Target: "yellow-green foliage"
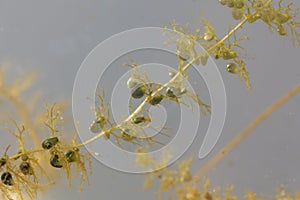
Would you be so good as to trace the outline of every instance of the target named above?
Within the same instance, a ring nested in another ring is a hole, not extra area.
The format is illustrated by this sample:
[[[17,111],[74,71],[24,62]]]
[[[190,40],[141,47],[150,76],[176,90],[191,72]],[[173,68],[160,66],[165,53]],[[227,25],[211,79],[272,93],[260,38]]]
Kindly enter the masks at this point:
[[[22,97],[24,92],[29,88],[34,79],[35,75],[24,75],[11,82],[5,81],[5,70],[1,67],[0,76],[0,94],[1,102],[12,106],[14,112],[4,109],[1,113],[5,113],[8,119],[1,118],[3,125],[2,129],[13,136],[18,142],[18,146],[14,147],[10,145],[6,146],[0,159],[1,179],[0,188],[2,197],[8,199],[34,199],[38,191],[42,190],[54,183],[55,175],[54,171],[64,172],[71,183],[72,178],[79,174],[81,180],[80,191],[83,183],[88,181],[88,171],[86,165],[90,165],[89,155],[82,153],[81,147],[105,136],[109,140],[115,141],[122,149],[124,143],[137,148],[136,153],[143,153],[154,144],[165,145],[156,138],[147,135],[144,129],[149,128],[147,124],[152,121],[150,113],[146,106],[156,106],[165,101],[173,101],[180,105],[187,106],[192,109],[192,102],[198,103],[203,115],[210,113],[210,106],[201,101],[199,94],[195,94],[187,89],[187,81],[189,77],[186,70],[193,64],[205,66],[210,55],[217,60],[222,59],[228,62],[226,68],[228,72],[239,75],[240,79],[246,83],[246,87],[250,89],[251,85],[244,58],[245,50],[241,44],[247,37],[238,38],[236,32],[245,25],[250,25],[260,20],[268,26],[271,31],[277,31],[280,36],[291,36],[294,44],[300,45],[300,40],[298,31],[300,24],[294,20],[298,9],[293,7],[292,2],[284,6],[282,0],[277,3],[271,0],[220,0],[219,3],[232,9],[232,16],[238,23],[222,36],[217,36],[214,26],[203,18],[201,27],[192,32],[188,25],[181,27],[175,23],[171,23],[171,28],[176,33],[164,29],[169,38],[166,43],[175,42],[177,48],[178,70],[170,73],[170,80],[166,83],[149,83],[147,73],[140,70],[139,65],[133,62],[124,65],[133,68],[133,72],[128,80],[127,85],[131,93],[132,101],[136,99],[142,100],[140,105],[135,109],[130,105],[131,114],[118,123],[113,122],[110,115],[110,102],[105,102],[104,91],[97,93],[97,105],[94,111],[96,117],[90,126],[91,138],[81,143],[78,142],[74,133],[61,130],[65,122],[62,113],[66,107],[62,102],[51,105],[46,105],[46,111],[36,110],[35,106],[39,100],[39,95],[35,94],[27,101]],[[206,199],[204,200],[223,199],[232,200],[237,198],[230,194],[232,188],[225,189],[224,195],[220,195],[220,190],[210,188],[208,179],[202,180],[202,174],[211,168],[230,151],[259,123],[269,115],[284,102],[300,90],[300,86],[297,86],[274,106],[268,109],[242,133],[235,138],[200,171],[200,176],[192,174],[190,167],[193,159],[188,159],[177,164],[177,169],[166,168],[159,170],[163,164],[155,162],[153,158],[138,154],[136,161],[138,165],[153,167],[153,172],[147,175],[145,183],[145,189],[153,186],[155,182],[159,182],[158,197],[165,192],[170,193],[170,199],[191,200]],[[292,196],[281,190],[275,198],[281,200],[300,199],[299,194]],[[251,200],[262,199],[251,192],[245,194],[245,198]],[[205,52],[197,52],[195,46],[197,42],[205,48]],[[9,148],[15,148],[15,155],[8,155]],[[165,126],[159,129],[167,130]],[[168,135],[161,132],[161,135],[168,136]],[[40,135],[41,131],[46,135]],[[167,162],[163,158],[162,162]]]

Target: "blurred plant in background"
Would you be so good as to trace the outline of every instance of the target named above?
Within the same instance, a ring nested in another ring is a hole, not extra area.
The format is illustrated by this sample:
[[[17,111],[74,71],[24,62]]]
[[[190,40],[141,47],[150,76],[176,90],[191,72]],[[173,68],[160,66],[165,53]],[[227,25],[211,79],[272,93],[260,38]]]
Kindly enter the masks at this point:
[[[172,33],[167,27],[163,28],[163,32],[169,39],[166,44],[175,43],[177,48],[178,71],[169,73],[170,80],[166,83],[152,82],[148,80],[147,73],[142,71],[137,63],[133,61],[125,65],[132,68],[133,72],[128,80],[127,85],[133,101],[138,100],[142,102],[135,109],[130,105],[131,114],[119,123],[114,122],[111,117],[110,102],[105,102],[104,89],[97,92],[97,105],[94,111],[95,117],[88,130],[93,134],[89,140],[78,142],[75,131],[67,131],[63,129],[65,122],[62,114],[66,108],[64,101],[46,105],[46,111],[35,107],[40,99],[40,93],[29,94],[24,94],[34,81],[35,75],[28,74],[15,78],[15,81],[9,82],[5,79],[5,68],[1,67],[0,78],[0,98],[2,131],[11,135],[17,142],[17,146],[1,144],[4,146],[2,155],[0,159],[1,175],[1,182],[0,187],[3,198],[10,199],[34,199],[39,192],[54,184],[57,172],[63,172],[72,186],[72,180],[78,175],[80,179],[79,190],[82,190],[83,183],[88,182],[88,176],[91,172],[91,160],[88,153],[83,153],[82,147],[104,136],[108,140],[112,140],[119,146],[125,149],[125,145],[133,146],[138,154],[136,161],[137,165],[152,166],[153,172],[146,175],[145,188],[153,187],[158,183],[157,197],[162,199],[166,192],[170,199],[191,200],[204,199],[208,200],[217,199],[238,199],[231,195],[232,185],[223,191],[219,188],[211,189],[209,179],[204,178],[205,173],[210,169],[239,143],[260,123],[276,109],[300,90],[299,84],[293,89],[271,106],[231,141],[194,175],[191,171],[190,166],[192,162],[192,158],[176,163],[177,169],[167,168],[161,169],[162,163],[167,161],[168,157],[162,158],[161,163],[155,162],[153,158],[142,155],[154,145],[166,145],[154,136],[147,135],[145,128],[149,128],[152,120],[148,106],[158,106],[164,101],[172,101],[178,104],[193,109],[191,101],[195,103],[200,107],[202,115],[210,114],[210,106],[202,101],[199,94],[194,93],[187,88],[188,75],[185,71],[193,65],[205,66],[210,55],[217,60],[222,59],[229,63],[224,67],[229,73],[238,75],[240,79],[244,81],[247,89],[252,88],[245,62],[246,52],[241,43],[249,38],[245,36],[239,37],[237,31],[246,26],[261,20],[271,31],[275,31],[281,36],[291,36],[294,45],[300,45],[299,22],[295,22],[298,8],[293,7],[292,2],[286,5],[280,0],[276,6],[273,0],[220,0],[219,3],[232,9],[232,17],[237,21],[237,25],[229,28],[222,38],[216,34],[214,26],[202,17],[202,27],[192,31],[188,25],[181,27],[175,22],[171,24]],[[281,190],[274,198],[279,199],[300,199],[300,193],[293,195]],[[244,195],[247,200],[263,199],[251,191]],[[198,42],[206,51],[199,52],[195,47]],[[161,135],[167,136],[169,135],[161,132]],[[13,111],[6,106],[12,106]],[[163,127],[165,131],[168,127]]]

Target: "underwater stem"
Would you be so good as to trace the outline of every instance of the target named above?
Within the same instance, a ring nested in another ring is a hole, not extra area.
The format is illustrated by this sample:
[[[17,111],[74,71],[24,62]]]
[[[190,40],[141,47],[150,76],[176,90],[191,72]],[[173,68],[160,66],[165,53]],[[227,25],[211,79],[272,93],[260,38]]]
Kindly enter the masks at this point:
[[[291,98],[300,91],[300,83],[292,89],[273,104],[266,109],[256,118],[243,130],[237,135],[226,145],[214,156],[207,162],[200,169],[196,174],[195,176],[195,180],[197,180],[207,173],[210,169],[211,169],[223,158],[236,147],[239,143],[245,139],[247,135],[261,123],[276,110],[283,104]]]
[[[197,61],[201,55],[200,55],[195,58],[194,58],[189,62],[180,70],[179,70],[173,78],[163,85],[158,88],[154,91],[148,96],[145,99],[136,109],[136,110],[129,115],[121,124],[130,121],[133,118],[139,113],[141,112],[143,108],[151,99],[153,97],[162,90],[174,81],[175,81],[178,76],[179,76],[190,67],[193,63]],[[215,48],[216,48],[233,34],[247,22],[248,17],[246,17],[230,31],[219,41],[207,50],[206,50],[208,54],[211,54]],[[86,145],[102,137],[103,136],[108,134],[117,129],[120,125],[119,123],[115,126],[110,128],[110,129],[103,131],[100,133],[91,138],[86,141],[79,144],[73,147],[81,147]],[[17,154],[10,157],[9,159],[14,158],[20,155],[22,155],[22,152],[21,154]],[[43,151],[44,150],[40,149],[42,150],[32,151],[32,153]]]

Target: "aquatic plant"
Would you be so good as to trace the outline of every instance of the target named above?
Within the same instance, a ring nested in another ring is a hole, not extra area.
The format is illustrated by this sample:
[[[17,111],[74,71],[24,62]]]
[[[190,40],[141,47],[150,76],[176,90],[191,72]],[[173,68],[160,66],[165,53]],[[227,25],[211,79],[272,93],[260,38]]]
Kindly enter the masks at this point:
[[[95,117],[90,126],[91,138],[83,142],[79,142],[74,131],[67,132],[62,128],[65,122],[62,113],[65,108],[64,102],[46,105],[46,111],[34,110],[39,94],[33,94],[31,99],[25,100],[22,96],[28,87],[33,83],[34,75],[24,75],[11,82],[5,81],[5,71],[3,67],[0,76],[0,94],[6,103],[12,105],[16,112],[2,111],[8,117],[3,124],[3,129],[14,137],[18,143],[17,148],[7,144],[0,160],[1,174],[1,181],[0,188],[3,198],[10,199],[34,199],[38,192],[54,184],[54,178],[57,170],[64,172],[71,185],[75,175],[79,175],[81,182],[78,190],[82,190],[83,183],[88,182],[88,177],[91,160],[88,153],[83,153],[82,147],[103,137],[114,142],[122,148],[126,145],[130,145],[137,149],[137,153],[145,152],[150,145],[164,145],[164,143],[152,136],[147,135],[144,124],[150,124],[152,120],[148,107],[161,105],[163,101],[169,101],[192,108],[192,102],[198,104],[203,115],[210,113],[210,106],[202,101],[199,94],[193,93],[187,86],[188,77],[187,69],[193,65],[206,66],[209,56],[228,62],[225,68],[229,73],[238,75],[245,83],[248,90],[252,87],[244,58],[245,50],[241,44],[248,37],[238,37],[237,33],[242,27],[261,21],[272,31],[276,31],[279,35],[284,37],[291,36],[294,45],[300,45],[300,35],[298,31],[300,24],[296,20],[297,9],[290,3],[285,6],[281,0],[275,5],[274,0],[220,0],[220,4],[229,7],[232,11],[232,17],[237,21],[237,25],[231,28],[222,38],[216,34],[215,27],[202,17],[202,27],[193,31],[187,25],[183,27],[174,22],[171,26],[163,28],[164,34],[168,35],[168,44],[175,43],[177,48],[178,70],[169,74],[170,80],[165,83],[152,82],[134,60],[124,65],[132,68],[133,72],[128,80],[127,85],[133,101],[140,100],[141,102],[136,108],[130,107],[132,113],[119,123],[112,121],[109,101],[105,102],[104,92],[98,90],[96,107],[94,111]],[[150,157],[137,156],[137,164],[153,166],[153,172],[147,175],[145,187],[150,187],[155,180],[161,184],[158,190],[158,194],[175,190],[176,194],[170,198],[185,200],[208,199],[237,199],[231,193],[232,188],[226,189],[224,195],[220,197],[220,191],[210,188],[209,180],[202,178],[212,167],[238,144],[260,123],[281,105],[296,94],[300,89],[300,85],[298,85],[268,108],[235,137],[195,174],[190,171],[191,159],[177,163],[178,169],[161,168],[162,164],[156,162]],[[281,190],[276,199],[299,199],[299,194],[292,196]],[[245,197],[252,200],[261,198],[249,192]],[[205,51],[198,52],[195,44],[201,44]],[[13,147],[15,153],[9,152]],[[202,182],[203,188],[199,187]]]

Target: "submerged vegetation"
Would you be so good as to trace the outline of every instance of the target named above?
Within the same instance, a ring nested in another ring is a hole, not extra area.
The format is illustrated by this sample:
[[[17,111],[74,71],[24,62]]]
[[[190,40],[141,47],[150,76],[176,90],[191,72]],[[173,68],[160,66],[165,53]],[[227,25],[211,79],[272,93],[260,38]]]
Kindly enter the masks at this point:
[[[203,115],[208,115],[211,111],[210,106],[201,100],[200,95],[188,89],[188,78],[187,69],[193,65],[202,67],[206,65],[210,56],[217,60],[221,59],[228,62],[224,68],[230,73],[238,76],[245,84],[247,89],[252,88],[244,58],[245,50],[241,43],[249,38],[236,36],[239,29],[259,21],[263,22],[271,31],[275,31],[282,37],[290,36],[294,45],[300,46],[299,22],[295,22],[298,9],[294,7],[292,3],[285,5],[281,0],[277,3],[272,0],[219,0],[220,4],[231,9],[233,19],[237,21],[237,25],[231,28],[222,38],[216,34],[214,26],[203,18],[201,28],[191,31],[188,25],[181,27],[175,22],[169,27],[164,27],[163,32],[169,39],[166,44],[175,43],[177,48],[178,71],[169,73],[170,80],[166,83],[158,83],[148,79],[147,73],[141,70],[139,65],[133,60],[124,66],[130,67],[132,71],[127,86],[133,101],[141,101],[137,107],[129,106],[131,114],[118,123],[112,120],[109,102],[105,102],[104,89],[98,91],[94,113],[95,118],[87,129],[91,134],[91,138],[82,142],[78,142],[75,131],[66,132],[62,127],[65,123],[62,113],[66,108],[65,104],[59,102],[46,106],[46,111],[36,110],[35,106],[39,99],[39,94],[32,94],[32,99],[23,98],[24,92],[32,85],[35,75],[24,75],[10,82],[5,79],[5,69],[1,67],[0,78],[0,86],[1,104],[11,105],[15,112],[1,108],[8,118],[3,120],[3,129],[14,137],[18,143],[17,147],[10,145],[6,146],[0,159],[1,175],[0,191],[4,199],[34,199],[38,192],[54,184],[54,170],[59,170],[65,173],[71,185],[74,177],[79,174],[81,182],[78,190],[82,190],[83,183],[88,183],[88,176],[91,172],[91,162],[90,155],[81,151],[82,147],[103,137],[114,142],[120,147],[125,149],[125,145],[133,146],[137,153],[136,165],[152,166],[153,172],[146,175],[145,188],[153,187],[157,181],[160,185],[157,192],[157,198],[162,198],[163,193],[168,193],[170,199],[190,200],[237,199],[237,197],[231,195],[232,187],[226,188],[222,196],[220,189],[211,189],[209,180],[203,177],[212,167],[246,137],[253,129],[275,110],[300,90],[300,85],[297,86],[271,106],[256,119],[201,168],[195,175],[189,170],[193,159],[188,159],[176,164],[178,169],[165,168],[161,169],[162,163],[157,163],[153,158],[142,155],[153,145],[166,145],[155,136],[149,136],[145,130],[147,128],[157,129],[151,126],[152,117],[148,107],[161,105],[165,100],[193,109],[193,102],[198,105]],[[282,190],[274,197],[281,200],[300,199],[300,194],[291,195]],[[245,198],[250,200],[263,199],[250,192],[245,194]],[[200,52],[196,49],[196,44],[200,44],[206,50]],[[161,132],[162,136],[169,137],[169,135]],[[12,147],[15,153],[11,153]]]

